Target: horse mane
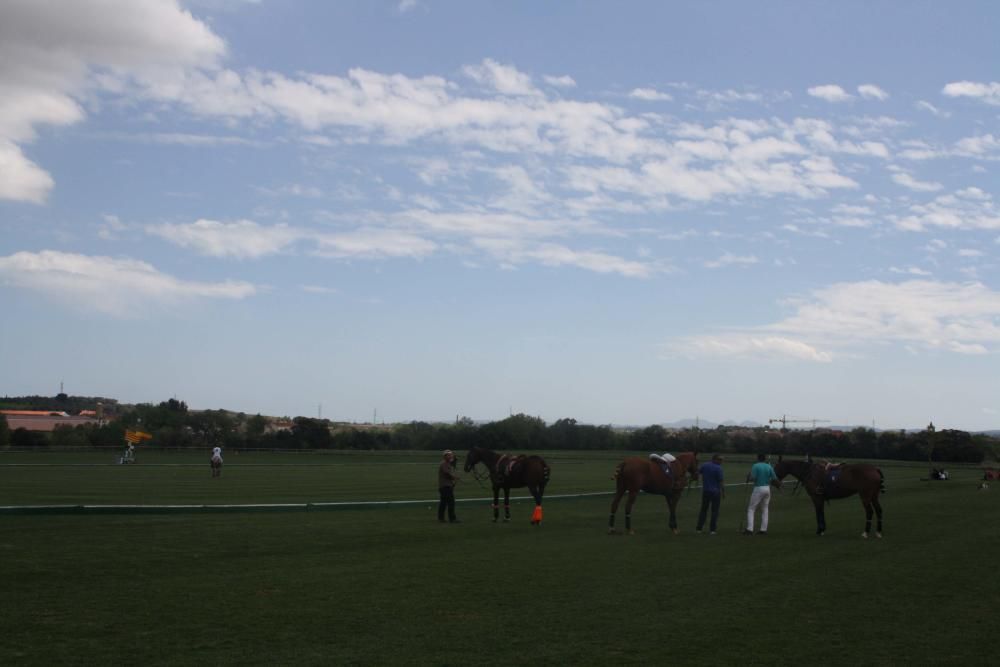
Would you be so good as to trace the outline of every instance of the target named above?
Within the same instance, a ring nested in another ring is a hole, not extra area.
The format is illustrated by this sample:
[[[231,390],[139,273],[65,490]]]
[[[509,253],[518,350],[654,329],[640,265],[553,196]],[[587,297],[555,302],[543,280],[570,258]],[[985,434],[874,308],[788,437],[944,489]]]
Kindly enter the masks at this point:
[[[675,454],[675,462],[682,464],[682,472],[687,473],[689,469],[691,469],[697,461],[697,452],[687,451]]]
[[[790,474],[801,480],[808,476],[816,464],[807,460],[789,460],[783,459],[777,462],[787,468],[787,474]]]

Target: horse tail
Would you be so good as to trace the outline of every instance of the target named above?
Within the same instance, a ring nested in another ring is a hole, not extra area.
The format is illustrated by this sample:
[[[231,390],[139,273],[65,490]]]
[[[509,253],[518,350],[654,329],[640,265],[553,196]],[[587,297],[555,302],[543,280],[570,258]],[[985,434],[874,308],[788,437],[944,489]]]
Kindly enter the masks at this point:
[[[885,480],[884,475],[880,468],[875,468],[879,475],[879,493],[886,493]]]
[[[546,462],[542,458],[543,475],[542,486],[547,485],[550,479],[550,469]]]

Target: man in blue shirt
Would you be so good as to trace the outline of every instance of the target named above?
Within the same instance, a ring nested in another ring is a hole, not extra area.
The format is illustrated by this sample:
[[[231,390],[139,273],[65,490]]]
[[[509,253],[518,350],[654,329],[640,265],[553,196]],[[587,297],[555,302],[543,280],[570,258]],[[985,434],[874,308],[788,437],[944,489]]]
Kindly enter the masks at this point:
[[[697,532],[701,533],[704,525],[708,508],[711,507],[710,534],[716,535],[717,523],[721,500],[725,495],[722,464],[723,458],[716,453],[710,462],[706,462],[698,469],[702,482],[702,502],[697,525]]]
[[[748,477],[748,482],[752,481],[754,486],[747,510],[747,520],[744,534],[752,535],[754,531],[754,516],[757,508],[761,507],[760,535],[767,535],[769,517],[770,487],[771,483],[779,481],[772,467],[767,463],[765,454],[761,453],[757,458],[757,462],[752,467]]]

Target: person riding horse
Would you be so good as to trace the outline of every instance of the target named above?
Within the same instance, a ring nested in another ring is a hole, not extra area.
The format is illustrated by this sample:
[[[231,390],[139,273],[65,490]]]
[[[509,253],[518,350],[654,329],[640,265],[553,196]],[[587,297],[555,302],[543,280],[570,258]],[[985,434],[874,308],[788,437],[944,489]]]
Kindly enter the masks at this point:
[[[210,464],[213,478],[220,477],[221,475],[221,470],[223,463],[222,451],[221,447],[217,446],[213,448],[212,455],[210,459]]]

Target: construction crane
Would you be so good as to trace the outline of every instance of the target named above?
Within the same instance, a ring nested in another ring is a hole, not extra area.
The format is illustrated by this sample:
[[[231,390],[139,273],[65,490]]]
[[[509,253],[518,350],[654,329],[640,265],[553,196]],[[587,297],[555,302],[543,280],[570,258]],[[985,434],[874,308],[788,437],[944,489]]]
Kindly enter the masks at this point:
[[[768,419],[768,424],[777,423],[781,423],[781,430],[787,430],[787,423],[811,423],[814,430],[817,423],[828,423],[830,420],[812,418],[810,419],[802,419],[788,418],[783,414],[781,418]]]

